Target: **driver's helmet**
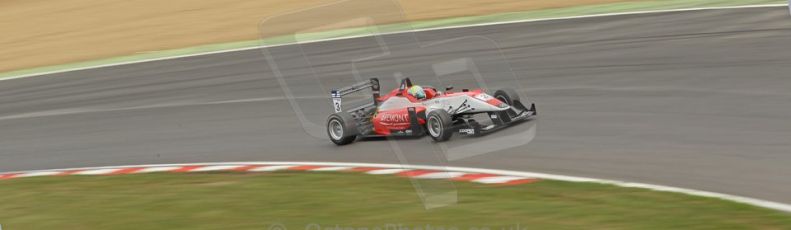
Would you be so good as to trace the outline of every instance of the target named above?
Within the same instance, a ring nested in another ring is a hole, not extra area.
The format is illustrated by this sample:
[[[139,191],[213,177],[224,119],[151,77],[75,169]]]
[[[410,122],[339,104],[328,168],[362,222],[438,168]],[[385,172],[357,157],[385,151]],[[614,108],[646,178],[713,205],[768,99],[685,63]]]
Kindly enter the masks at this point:
[[[424,99],[426,98],[426,94],[424,90],[421,86],[415,85],[414,85],[408,89],[408,93],[414,97],[418,99]]]

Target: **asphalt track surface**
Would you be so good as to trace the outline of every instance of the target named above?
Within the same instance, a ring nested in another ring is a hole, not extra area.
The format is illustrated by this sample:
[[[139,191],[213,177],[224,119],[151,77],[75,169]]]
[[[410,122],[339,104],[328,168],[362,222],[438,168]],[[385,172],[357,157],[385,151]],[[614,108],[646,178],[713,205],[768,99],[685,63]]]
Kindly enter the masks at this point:
[[[527,124],[537,126],[537,136],[526,146],[446,162],[436,155],[407,150],[400,160],[387,141],[365,141],[338,148],[325,139],[314,138],[304,131],[261,50],[242,51],[63,73],[0,82],[0,171],[134,164],[232,161],[320,161],[388,163],[436,164],[542,172],[669,185],[791,203],[791,44],[791,20],[785,7],[773,7],[632,15],[474,27],[384,36],[392,53],[387,57],[365,63],[366,74],[401,72],[419,81],[428,79],[425,64],[486,53],[502,54],[518,77],[520,90],[539,106],[540,118]],[[379,50],[369,37],[303,45],[302,49],[324,80],[350,76],[350,59],[363,57]],[[455,38],[440,49],[417,49],[405,45],[415,36],[423,44]],[[324,92],[313,92],[314,102],[319,111],[331,112]],[[397,141],[404,146],[433,148],[428,138]],[[278,66],[285,70],[299,70],[285,57]],[[481,35],[501,49],[481,45],[481,37],[459,37]],[[303,92],[299,83],[288,86],[295,92]],[[483,76],[499,71],[483,69]],[[327,116],[318,111],[308,116]]]

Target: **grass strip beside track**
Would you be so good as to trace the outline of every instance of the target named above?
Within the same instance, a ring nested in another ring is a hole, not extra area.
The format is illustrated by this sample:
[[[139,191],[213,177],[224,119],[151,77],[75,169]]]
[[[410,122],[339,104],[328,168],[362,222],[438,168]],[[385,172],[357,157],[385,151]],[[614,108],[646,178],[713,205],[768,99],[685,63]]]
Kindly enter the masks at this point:
[[[412,29],[427,29],[443,27],[525,20],[614,13],[705,7],[714,7],[765,4],[776,4],[787,3],[783,0],[652,0],[647,1],[640,1],[604,4],[582,6],[496,14],[480,16],[458,17],[453,18],[384,25],[380,26],[375,29],[367,28],[356,28],[335,30],[300,35],[302,41],[329,39],[341,37],[365,35],[372,31],[383,33],[405,31]],[[255,40],[203,45],[199,46],[150,52],[127,56],[116,57],[72,63],[24,69],[0,73],[0,80],[24,77],[45,73],[130,62],[165,58],[238,49],[252,48],[263,45],[291,44],[294,40],[290,37],[272,37],[261,40]]]
[[[500,186],[461,182],[455,183],[459,204],[428,210],[424,209],[409,179],[384,175],[379,176],[333,172],[312,173],[298,172],[248,173],[217,172],[210,173],[170,174],[162,173],[110,176],[34,177],[0,181],[0,222],[6,229],[268,229],[272,223],[281,223],[286,229],[301,230],[312,223],[324,227],[386,228],[388,224],[398,224],[412,229],[429,225],[436,227],[456,227],[460,230],[468,230],[472,227],[487,227],[491,230],[516,230],[514,224],[530,229],[791,229],[791,215],[784,213],[716,199],[599,184],[544,181],[514,186]],[[433,180],[428,180],[425,188],[430,189]]]

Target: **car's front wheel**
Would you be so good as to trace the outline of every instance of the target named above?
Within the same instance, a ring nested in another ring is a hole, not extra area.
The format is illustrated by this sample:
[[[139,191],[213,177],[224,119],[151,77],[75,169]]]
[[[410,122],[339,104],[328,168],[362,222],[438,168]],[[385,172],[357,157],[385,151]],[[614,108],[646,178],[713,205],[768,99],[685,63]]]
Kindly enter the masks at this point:
[[[515,90],[511,88],[502,88],[504,89],[497,90],[493,96],[497,99],[504,103],[508,104],[510,106],[514,106],[516,102],[517,103],[521,101],[519,96]]]
[[[453,122],[451,117],[446,110],[438,109],[440,110],[435,110],[429,113],[427,117],[426,126],[428,132],[431,137],[437,142],[447,141],[453,134],[452,127]]]

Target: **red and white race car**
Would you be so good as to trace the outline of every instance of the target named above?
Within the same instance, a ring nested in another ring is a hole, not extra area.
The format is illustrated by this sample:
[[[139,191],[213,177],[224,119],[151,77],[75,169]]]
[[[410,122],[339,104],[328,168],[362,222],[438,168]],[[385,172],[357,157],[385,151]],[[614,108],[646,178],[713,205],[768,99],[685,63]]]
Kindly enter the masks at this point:
[[[531,103],[529,108],[525,107],[515,90],[508,88],[498,90],[492,95],[487,94],[480,89],[470,90],[465,89],[460,92],[452,92],[450,87],[444,92],[440,92],[436,88],[424,86],[425,98],[420,99],[416,98],[407,92],[412,85],[410,79],[406,78],[401,81],[400,87],[383,96],[379,94],[379,81],[375,77],[367,81],[358,83],[348,87],[332,90],[331,95],[335,113],[329,116],[327,123],[327,132],[332,142],[338,145],[345,145],[351,143],[358,137],[415,136],[421,136],[427,133],[437,142],[446,141],[456,132],[466,135],[482,135],[524,121],[529,120],[537,115],[535,105]],[[369,88],[373,93],[373,102],[345,111],[342,107],[342,97]]]

